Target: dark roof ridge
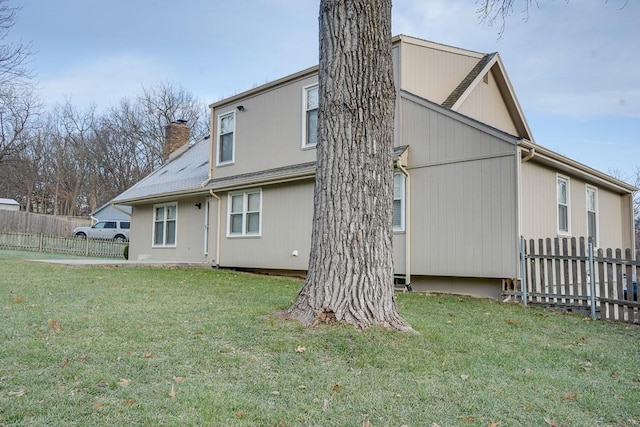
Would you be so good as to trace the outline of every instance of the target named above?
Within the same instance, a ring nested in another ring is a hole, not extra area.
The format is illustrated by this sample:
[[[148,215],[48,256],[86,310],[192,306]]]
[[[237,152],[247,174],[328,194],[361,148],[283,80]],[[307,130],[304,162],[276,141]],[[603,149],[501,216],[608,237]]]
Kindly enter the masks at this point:
[[[467,75],[441,105],[447,108],[452,108],[469,87],[473,81],[477,78],[480,73],[486,66],[489,62],[498,53],[494,52],[495,53],[486,54],[474,67]]]

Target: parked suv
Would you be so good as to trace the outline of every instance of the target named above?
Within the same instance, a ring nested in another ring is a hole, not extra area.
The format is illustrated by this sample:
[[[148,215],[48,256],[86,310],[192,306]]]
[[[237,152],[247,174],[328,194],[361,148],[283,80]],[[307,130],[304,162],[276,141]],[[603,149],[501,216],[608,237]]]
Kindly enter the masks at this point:
[[[79,238],[104,239],[111,239],[122,242],[129,240],[130,226],[130,221],[114,220],[102,220],[89,227],[87,226],[76,227],[73,231],[73,236]]]

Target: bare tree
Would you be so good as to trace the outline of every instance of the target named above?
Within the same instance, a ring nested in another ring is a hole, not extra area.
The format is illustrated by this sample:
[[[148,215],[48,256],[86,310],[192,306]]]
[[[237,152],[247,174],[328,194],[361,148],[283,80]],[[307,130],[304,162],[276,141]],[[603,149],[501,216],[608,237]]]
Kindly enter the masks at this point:
[[[391,40],[391,0],[320,0],[320,15],[319,107],[316,181],[310,262],[306,280],[287,316],[298,320],[307,325],[319,322],[345,322],[361,329],[379,325],[403,331],[414,331],[398,314],[393,285],[392,227],[393,171],[392,159],[395,94],[392,71]]]
[[[4,42],[16,21],[19,8],[9,6],[7,0],[0,0],[0,165],[27,148],[28,140],[25,136],[28,122],[39,112],[40,104],[33,90],[32,80],[33,74],[27,66],[31,51],[31,45],[22,43],[8,43]]]

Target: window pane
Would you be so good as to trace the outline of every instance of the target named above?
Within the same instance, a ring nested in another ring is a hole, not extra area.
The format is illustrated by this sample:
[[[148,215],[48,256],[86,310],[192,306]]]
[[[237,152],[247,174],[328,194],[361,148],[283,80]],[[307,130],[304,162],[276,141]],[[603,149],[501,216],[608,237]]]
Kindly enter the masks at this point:
[[[155,223],[154,236],[154,244],[158,245],[162,245],[164,242],[164,233],[163,235],[164,227],[164,223],[162,222],[157,222]]]
[[[563,179],[559,179],[558,182],[558,203],[566,204],[567,202],[567,182]]]
[[[595,191],[592,189],[587,189],[587,209],[590,211],[596,211]]]
[[[158,220],[164,220],[164,207],[156,207],[155,212],[155,219]]]
[[[235,195],[230,199],[232,200],[231,211],[233,213],[242,213],[243,211],[243,202],[244,196],[242,195]]]
[[[393,226],[394,228],[398,228],[402,227],[402,217],[401,200],[394,200],[393,203]]]
[[[559,230],[561,231],[568,232],[568,223],[567,210],[567,206],[559,205],[558,208],[558,212]]]
[[[235,115],[231,114],[221,118],[221,126],[220,133],[222,134],[226,134],[232,132],[233,132],[234,124],[234,116]]]
[[[306,137],[307,137],[306,143],[309,145],[313,145],[317,144],[318,130],[318,109],[315,110],[307,111],[307,118],[306,129],[307,133]]]
[[[228,134],[222,135],[220,137],[220,156],[219,162],[228,162],[232,161],[233,157],[233,132]]]
[[[259,226],[260,214],[258,213],[250,213],[248,214],[247,215],[247,233],[259,233]]]
[[[176,234],[176,221],[167,221],[166,226],[166,244],[175,244],[176,238],[175,240]]]
[[[318,107],[318,86],[317,86],[307,89],[307,102],[306,109],[308,110],[317,109]]]
[[[177,209],[176,205],[169,205],[171,206],[167,206],[167,218],[168,220],[172,220],[176,219]]]
[[[398,173],[394,174],[394,199],[399,199],[403,197],[403,185],[404,177],[401,173]]]
[[[251,212],[255,212],[260,210],[260,193],[251,193],[249,194],[248,195],[248,211]]]
[[[242,232],[242,214],[232,214],[230,220],[230,233],[235,234],[241,234]]]
[[[596,233],[596,213],[594,212],[589,212],[588,215],[588,237],[592,238],[595,245]]]

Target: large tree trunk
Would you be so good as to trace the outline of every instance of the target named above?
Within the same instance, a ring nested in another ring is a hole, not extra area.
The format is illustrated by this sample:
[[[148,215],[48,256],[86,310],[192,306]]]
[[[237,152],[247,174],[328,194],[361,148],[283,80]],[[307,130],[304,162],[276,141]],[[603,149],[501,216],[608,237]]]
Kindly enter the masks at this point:
[[[314,198],[314,212],[310,260],[307,278],[287,316],[308,324],[334,320],[351,324],[362,329],[376,324],[405,331],[413,330],[398,314],[393,287],[392,229],[393,172],[392,162],[395,91],[393,82],[391,48],[391,0],[320,0],[320,31],[319,104],[316,184]]]

